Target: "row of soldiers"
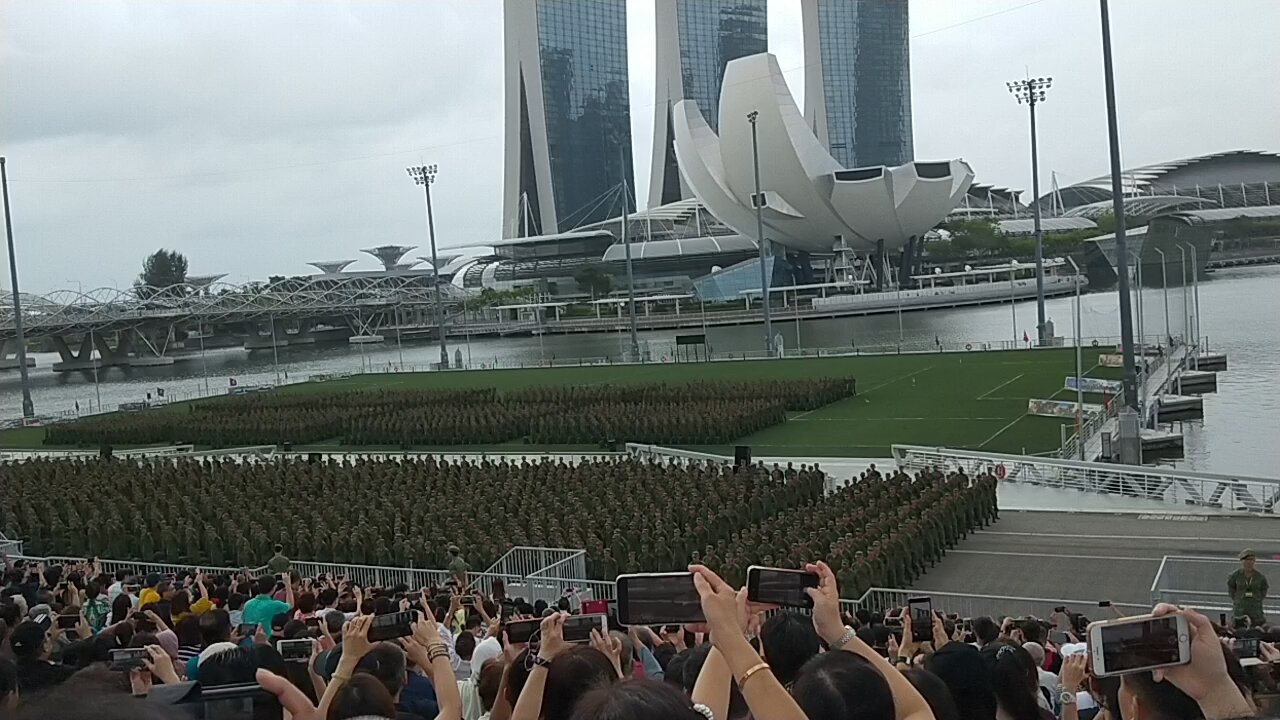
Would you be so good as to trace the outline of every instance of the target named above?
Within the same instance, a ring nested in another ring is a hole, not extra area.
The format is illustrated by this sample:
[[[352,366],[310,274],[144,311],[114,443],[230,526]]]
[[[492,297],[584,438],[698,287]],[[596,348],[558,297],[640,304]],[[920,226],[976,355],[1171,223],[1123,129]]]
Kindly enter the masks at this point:
[[[231,397],[188,406],[186,413],[170,408],[96,416],[46,427],[44,443],[50,445],[142,445],[164,443],[188,443],[211,447],[289,443],[301,445],[336,441],[347,445],[406,446],[446,446],[501,443],[526,438],[532,443],[577,444],[615,440],[652,443],[725,444],[785,420],[785,411],[809,411],[854,394],[855,384],[852,378],[814,378],[782,381],[711,382],[683,385],[663,384],[535,387],[499,394],[494,388],[406,391],[360,391],[313,394],[270,393]]]

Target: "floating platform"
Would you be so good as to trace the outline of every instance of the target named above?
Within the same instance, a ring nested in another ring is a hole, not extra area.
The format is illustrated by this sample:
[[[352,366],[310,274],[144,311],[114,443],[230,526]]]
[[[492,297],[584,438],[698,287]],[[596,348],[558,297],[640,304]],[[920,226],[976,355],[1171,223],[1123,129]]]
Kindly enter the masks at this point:
[[[1169,395],[1161,395],[1157,400],[1157,422],[1164,423],[1173,421],[1199,418],[1203,418],[1203,399],[1199,396]]]
[[[1144,454],[1148,452],[1159,453],[1166,453],[1170,451],[1182,451],[1184,442],[1182,433],[1174,431],[1158,429],[1141,429],[1142,447]]]
[[[17,357],[0,359],[0,370],[15,370],[19,369],[19,365]],[[32,368],[36,366],[35,358],[27,357],[25,363],[28,368]]]
[[[1216,392],[1217,387],[1216,372],[1201,370],[1188,370],[1183,372],[1175,379],[1174,388],[1177,394],[1181,395],[1201,393]]]
[[[175,358],[166,356],[145,356],[141,357],[132,357],[128,359],[127,365],[131,367],[157,367],[170,366],[175,364]]]
[[[1205,352],[1193,357],[1191,361],[1191,367],[1197,370],[1214,371],[1226,371],[1228,368],[1227,353],[1217,353]]]
[[[385,342],[385,337],[377,334],[372,335],[354,335],[348,338],[348,343],[355,345],[364,344],[377,344]]]

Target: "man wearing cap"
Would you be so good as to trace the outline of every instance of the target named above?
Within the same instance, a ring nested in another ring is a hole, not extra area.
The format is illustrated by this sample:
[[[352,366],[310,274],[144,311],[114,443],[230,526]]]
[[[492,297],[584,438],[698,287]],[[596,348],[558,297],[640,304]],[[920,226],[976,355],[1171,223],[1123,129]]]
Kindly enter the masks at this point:
[[[1268,580],[1255,568],[1256,558],[1253,550],[1245,549],[1238,556],[1242,566],[1230,575],[1227,582],[1227,588],[1233,607],[1233,617],[1238,618],[1248,617],[1255,628],[1266,623],[1262,604],[1268,593]]]
[[[469,570],[469,565],[466,561],[460,554],[460,548],[456,545],[450,545],[447,550],[450,557],[447,568],[450,574],[457,582],[460,589],[467,587],[467,574]]]

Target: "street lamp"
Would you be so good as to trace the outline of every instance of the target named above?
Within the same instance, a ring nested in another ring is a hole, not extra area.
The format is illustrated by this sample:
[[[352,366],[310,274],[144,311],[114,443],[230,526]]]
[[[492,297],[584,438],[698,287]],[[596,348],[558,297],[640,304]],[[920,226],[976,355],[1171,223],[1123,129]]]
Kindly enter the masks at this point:
[[[1164,333],[1166,341],[1171,349],[1173,344],[1170,327],[1169,314],[1169,304],[1167,278],[1167,260],[1165,254],[1161,249],[1152,247],[1153,251],[1157,253],[1161,260],[1161,271],[1164,313]]]
[[[752,111],[746,115],[751,125],[755,194],[753,196],[756,218],[761,284],[762,304],[766,354],[769,358],[774,356],[769,289],[769,275],[766,266],[766,258],[768,254],[767,241],[764,235],[762,215],[764,199],[761,189],[757,127],[758,111]]]
[[[1192,270],[1191,274],[1193,290],[1194,304],[1194,321],[1193,326],[1194,332],[1193,336],[1195,345],[1198,348],[1201,341],[1200,332],[1200,313],[1198,291],[1198,266],[1197,250],[1193,244],[1187,243],[1187,247],[1190,249],[1192,261]]]
[[[441,305],[439,281],[439,265],[434,231],[433,214],[430,188],[436,178],[437,164],[407,167],[406,171],[413,181],[424,188],[429,236],[432,256],[433,276],[433,311],[440,342],[440,358],[439,365],[441,369],[448,369],[449,361],[446,343],[446,334],[441,312]]]
[[[22,407],[24,419],[34,418],[34,407],[30,392],[29,381],[26,360],[25,340],[17,270],[17,265],[14,246],[9,199],[7,184],[7,174],[4,156],[0,156],[0,187],[3,191],[3,203],[10,271],[12,302],[14,312],[16,355],[20,376],[22,395]]]
[[[1048,343],[1044,285],[1042,213],[1039,201],[1038,154],[1036,113],[1036,105],[1046,100],[1046,92],[1052,84],[1052,77],[1026,79],[1007,83],[1008,89],[1016,98],[1019,104],[1025,103],[1029,107],[1030,123],[1033,200],[1037,301],[1037,342],[1042,346]]]

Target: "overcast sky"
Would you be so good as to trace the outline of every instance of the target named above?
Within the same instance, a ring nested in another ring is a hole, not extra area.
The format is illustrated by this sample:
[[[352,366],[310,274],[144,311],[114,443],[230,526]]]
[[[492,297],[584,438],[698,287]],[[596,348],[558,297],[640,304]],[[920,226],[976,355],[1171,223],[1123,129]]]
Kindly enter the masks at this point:
[[[421,161],[439,164],[436,225],[441,247],[485,242],[500,235],[502,151],[501,1],[493,0],[316,1],[228,0],[4,0],[0,5],[0,153],[8,157],[15,231],[24,291],[131,284],[145,255],[161,246],[187,254],[191,273],[227,272],[228,282],[310,272],[305,261],[362,257],[356,268],[377,266],[358,249],[387,243],[427,246],[422,196],[405,175],[404,166]],[[965,158],[983,182],[1030,188],[1026,114],[1006,91],[1005,80],[1050,74],[1055,83],[1040,115],[1042,187],[1047,192],[1051,171],[1065,184],[1106,173],[1108,160],[1097,3],[1089,0],[912,0],[912,72],[915,148],[918,159]],[[1231,149],[1280,150],[1280,0],[1114,0],[1112,17],[1124,165],[1130,166]],[[638,198],[646,197],[653,96],[653,1],[629,0],[631,98]],[[770,0],[770,44],[801,104],[803,78],[798,1]]]

